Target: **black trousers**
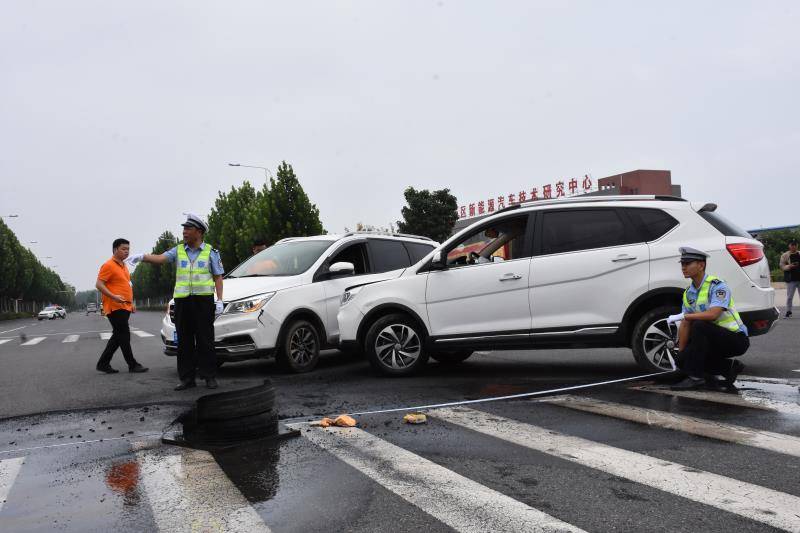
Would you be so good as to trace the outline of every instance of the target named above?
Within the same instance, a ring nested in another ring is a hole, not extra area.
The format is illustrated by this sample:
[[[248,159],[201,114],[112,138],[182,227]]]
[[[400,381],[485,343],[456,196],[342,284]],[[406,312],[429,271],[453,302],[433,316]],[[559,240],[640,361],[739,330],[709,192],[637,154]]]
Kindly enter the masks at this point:
[[[109,366],[112,358],[117,349],[120,348],[129,369],[138,364],[133,355],[130,343],[130,337],[129,322],[130,312],[126,310],[116,310],[106,315],[111,324],[113,332],[96,366],[102,368]]]
[[[178,347],[177,364],[180,381],[187,381],[194,380],[197,374],[204,379],[215,377],[217,369],[214,347],[214,329],[215,307],[213,296],[190,296],[175,299],[175,322],[178,340]]]
[[[733,332],[707,321],[692,321],[691,326],[689,340],[684,350],[678,354],[680,367],[689,375],[695,377],[724,374],[731,368],[732,362],[728,359],[744,354],[750,346],[749,338],[745,334],[738,332]]]

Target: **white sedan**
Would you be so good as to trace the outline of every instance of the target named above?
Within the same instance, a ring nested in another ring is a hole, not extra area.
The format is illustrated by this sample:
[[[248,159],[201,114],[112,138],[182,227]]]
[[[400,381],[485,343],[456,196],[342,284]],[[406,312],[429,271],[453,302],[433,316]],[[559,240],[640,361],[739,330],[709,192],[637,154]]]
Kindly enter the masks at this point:
[[[48,319],[52,320],[57,318],[66,319],[66,311],[62,306],[51,305],[44,308],[37,316],[38,320]]]

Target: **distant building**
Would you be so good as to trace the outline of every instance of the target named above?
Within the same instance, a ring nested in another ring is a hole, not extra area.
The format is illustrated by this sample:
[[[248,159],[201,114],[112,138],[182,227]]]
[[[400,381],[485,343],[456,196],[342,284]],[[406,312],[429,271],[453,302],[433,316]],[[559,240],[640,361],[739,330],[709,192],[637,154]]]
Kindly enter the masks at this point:
[[[492,196],[488,199],[462,205],[459,209],[459,217],[453,229],[454,233],[485,217],[493,214],[504,207],[521,203],[527,203],[554,198],[578,196],[633,195],[661,195],[681,197],[681,186],[671,182],[671,170],[644,170],[640,169],[598,179],[596,188],[589,175],[579,178],[574,178],[518,192],[506,195]]]

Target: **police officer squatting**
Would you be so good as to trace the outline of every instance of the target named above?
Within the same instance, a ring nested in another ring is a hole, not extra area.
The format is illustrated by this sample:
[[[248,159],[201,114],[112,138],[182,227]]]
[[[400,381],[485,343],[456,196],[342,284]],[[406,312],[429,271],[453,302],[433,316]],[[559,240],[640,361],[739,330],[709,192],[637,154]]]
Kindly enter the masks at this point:
[[[734,298],[725,280],[706,273],[708,254],[692,247],[680,247],[680,261],[683,276],[692,280],[683,295],[682,312],[668,317],[667,323],[678,325],[678,345],[677,364],[686,377],[671,387],[676,390],[688,390],[706,387],[717,388],[721,385],[730,389],[744,366],[741,362],[732,358],[744,354],[749,347],[748,331],[735,308]],[[724,381],[720,384],[714,376],[724,376]]]
[[[177,366],[180,382],[174,389],[178,391],[195,387],[197,375],[204,380],[208,389],[218,388],[216,379],[217,365],[214,347],[214,319],[223,312],[223,286],[222,277],[224,271],[219,252],[203,240],[209,226],[199,216],[189,213],[183,225],[183,242],[160,255],[136,253],[128,258],[128,264],[135,265],[142,261],[154,264],[176,263],[176,282],[173,296],[175,303],[175,323],[177,335]]]

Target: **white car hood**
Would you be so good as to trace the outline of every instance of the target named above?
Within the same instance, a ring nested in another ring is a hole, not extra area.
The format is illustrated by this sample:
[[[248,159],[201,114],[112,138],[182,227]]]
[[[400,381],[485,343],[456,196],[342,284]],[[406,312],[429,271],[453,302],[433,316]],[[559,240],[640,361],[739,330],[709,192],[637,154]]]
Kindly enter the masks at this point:
[[[228,302],[256,295],[285,289],[297,286],[303,284],[303,276],[277,276],[273,277],[233,278],[227,278],[223,280],[223,291],[224,301]]]

